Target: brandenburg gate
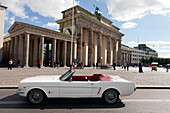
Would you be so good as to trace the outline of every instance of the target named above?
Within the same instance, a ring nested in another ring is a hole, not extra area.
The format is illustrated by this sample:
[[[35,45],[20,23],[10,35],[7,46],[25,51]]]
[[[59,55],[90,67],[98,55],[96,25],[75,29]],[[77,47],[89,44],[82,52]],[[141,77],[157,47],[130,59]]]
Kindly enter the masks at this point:
[[[123,34],[118,30],[120,29],[113,25],[112,26],[112,22],[106,18],[100,15],[100,22],[95,15],[79,6],[74,6],[74,15],[73,32],[72,29],[72,8],[66,10],[62,12],[63,18],[57,21],[56,22],[60,25],[59,32],[29,24],[20,22],[15,22],[11,27],[8,32],[10,33],[10,40],[4,41],[4,45],[8,45],[8,52],[4,50],[5,56],[10,56],[8,57],[14,59],[14,64],[17,65],[17,61],[20,61],[21,66],[25,67],[32,66],[37,66],[37,62],[40,61],[42,66],[50,63],[53,65],[55,61],[59,61],[64,67],[70,65],[71,47],[71,38],[72,32],[74,36],[73,41],[73,51],[72,58],[83,62],[85,66],[92,66],[93,63],[108,64],[113,64],[114,62],[118,65],[121,65],[121,42]],[[5,54],[10,54],[6,55]]]

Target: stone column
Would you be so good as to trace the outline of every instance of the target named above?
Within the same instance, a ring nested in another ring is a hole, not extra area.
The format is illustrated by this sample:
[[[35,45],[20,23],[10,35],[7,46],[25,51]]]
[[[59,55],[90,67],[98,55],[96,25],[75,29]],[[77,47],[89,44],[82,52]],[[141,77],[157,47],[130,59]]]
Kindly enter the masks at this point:
[[[89,34],[88,47],[88,65],[91,66],[93,65],[93,30],[92,29],[88,32],[91,32]]]
[[[52,39],[52,66],[54,66],[54,62],[56,61],[56,39]]]
[[[98,35],[98,39],[97,44],[98,42],[98,46],[97,50],[98,48],[97,53],[97,61],[98,63],[102,63],[102,58],[101,60],[102,54],[102,34],[100,32]]]
[[[109,37],[110,43],[110,64],[112,65],[114,63],[113,60],[114,62],[113,57],[113,41],[111,37]]]
[[[14,37],[11,37],[10,50],[10,59],[13,59],[14,57]]]
[[[34,43],[33,56],[33,66],[37,67],[38,65],[37,66],[38,62],[38,58],[37,60],[38,52],[38,38],[34,37]]]
[[[49,64],[49,41],[47,39],[46,46],[46,61],[47,65],[46,63],[47,67]]]
[[[74,41],[74,59],[77,59],[77,41]]]
[[[57,62],[58,60],[60,64],[61,60],[60,62],[61,58],[60,60],[61,57],[59,56],[61,55],[61,51],[60,44],[61,46],[60,42],[61,43],[59,39],[57,42]]]
[[[115,62],[117,66],[116,52],[116,39],[113,38],[113,62]]]
[[[118,66],[118,57],[117,59],[118,53],[118,42],[115,38],[115,56],[114,54],[115,58],[115,61]]]
[[[77,42],[78,46],[77,51],[77,56],[80,61],[82,61],[82,46],[83,32],[83,26],[82,28],[79,24],[78,28],[77,37],[78,37]]]
[[[39,54],[39,58],[41,62],[41,67],[43,67],[44,53],[44,37],[42,37],[44,36],[40,37],[40,47]]]
[[[23,66],[23,36],[21,35],[19,35],[19,51],[18,56],[19,54],[18,58],[19,56],[20,66]]]
[[[107,41],[107,63],[111,64],[112,66],[111,59],[111,38],[110,37],[106,37]]]
[[[7,44],[7,61],[9,59],[10,53],[10,41],[8,41]]]
[[[118,45],[117,43],[118,48],[117,55],[117,63],[120,67],[121,63],[121,40],[119,40],[117,41]]]
[[[107,51],[106,40],[106,36],[103,36],[102,39],[102,50],[101,48],[102,56],[102,63],[105,64],[107,63]]]
[[[7,48],[7,43],[5,43],[7,42],[3,43],[3,58],[2,56],[3,60],[7,60],[6,55],[7,57],[6,53],[7,54],[6,48],[7,50],[6,46]]]
[[[63,66],[66,66],[66,64],[67,58],[66,60],[67,56],[67,41],[63,41]]]
[[[25,34],[25,39],[24,43],[25,41],[24,50],[24,61],[25,67],[28,67],[29,55],[29,46],[30,38],[30,34],[26,33]]]
[[[19,37],[15,36],[14,49],[14,66],[17,66],[18,54],[18,38]]]
[[[98,51],[97,53],[98,47],[97,41],[98,43],[97,39],[99,38],[96,36],[96,33],[93,33],[93,39],[94,37],[93,42],[94,45],[93,50],[93,61],[95,64],[96,66],[97,60],[97,55]]]
[[[34,46],[33,48],[34,44],[33,46],[34,41],[32,40],[35,40],[31,37],[30,36],[30,40],[29,53],[29,66],[33,66],[33,54]]]

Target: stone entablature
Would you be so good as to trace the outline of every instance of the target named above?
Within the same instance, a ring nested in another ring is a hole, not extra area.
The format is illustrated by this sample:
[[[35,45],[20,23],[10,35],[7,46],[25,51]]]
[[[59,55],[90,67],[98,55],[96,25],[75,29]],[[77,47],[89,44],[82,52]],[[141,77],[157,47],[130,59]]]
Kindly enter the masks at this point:
[[[19,22],[15,22],[12,26],[8,31],[10,33],[11,37],[14,37],[21,34],[27,33],[41,36],[53,38],[58,39],[69,41],[71,41],[71,36],[66,34],[64,34],[60,32],[55,31],[48,29],[40,27],[25,23]],[[78,37],[74,37],[74,42],[77,38]]]
[[[74,14],[82,14],[94,19],[96,21],[98,21],[96,17],[97,16],[92,13],[81,7],[77,5],[77,6],[74,7],[74,11],[75,9]],[[116,27],[117,26],[112,25],[112,21],[110,21],[110,20],[106,18],[101,15],[100,17],[101,19],[101,23],[106,24],[104,25],[110,26],[118,30],[120,29]],[[72,16],[72,8],[71,8],[69,9],[68,9],[64,11],[62,11],[63,15],[63,19],[68,17]]]
[[[85,15],[80,13],[81,14],[75,14],[75,21],[74,25],[76,24],[77,27],[78,25],[88,28],[90,28],[97,32],[101,32],[104,35],[117,38],[117,39],[121,39],[122,35],[123,36],[125,35],[121,33],[117,30],[116,30],[113,28],[101,23],[102,22],[97,21],[92,18],[89,17]],[[63,29],[66,28],[71,28],[72,23],[71,20],[72,18],[70,17],[69,17],[56,21],[59,25],[60,23],[60,31],[63,32]]]

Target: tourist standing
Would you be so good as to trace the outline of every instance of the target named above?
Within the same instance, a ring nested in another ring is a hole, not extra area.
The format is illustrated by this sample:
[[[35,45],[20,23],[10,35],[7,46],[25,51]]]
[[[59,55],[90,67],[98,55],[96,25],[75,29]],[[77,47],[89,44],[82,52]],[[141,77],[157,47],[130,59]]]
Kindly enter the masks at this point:
[[[127,71],[129,71],[129,64],[127,64]]]
[[[169,69],[169,65],[167,63],[166,67],[166,71],[167,73]]]
[[[124,70],[126,70],[126,64],[124,64]]]
[[[95,63],[93,63],[93,70],[95,67]]]
[[[8,71],[9,69],[12,70],[13,61],[14,60],[10,59],[8,65]]]
[[[38,66],[40,69],[41,67],[41,61],[39,59]]]
[[[139,73],[143,73],[142,67],[142,63],[140,61],[139,63]]]
[[[98,62],[96,62],[96,67],[98,70]]]
[[[114,61],[113,66],[114,70],[116,70],[116,63]]]

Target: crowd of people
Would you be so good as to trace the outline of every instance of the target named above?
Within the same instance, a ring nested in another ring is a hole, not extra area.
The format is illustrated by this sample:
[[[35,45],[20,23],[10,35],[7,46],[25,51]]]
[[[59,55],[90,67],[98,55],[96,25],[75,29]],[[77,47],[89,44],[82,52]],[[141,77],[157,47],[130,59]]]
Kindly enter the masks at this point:
[[[84,63],[81,61],[78,62],[78,64],[75,60],[73,63],[72,61],[72,66],[69,67],[72,67],[74,69],[84,69]],[[50,66],[59,68],[61,66],[61,62],[60,61],[56,61],[53,63],[55,64]],[[12,70],[13,65],[13,61],[11,58],[8,63],[8,70]],[[131,66],[127,63],[121,65],[122,69],[129,71],[129,66]],[[139,73],[143,73],[142,64],[142,62],[139,62],[138,66],[139,68]],[[97,62],[96,65],[94,62],[93,64],[93,68],[94,70],[96,66],[96,69],[99,69],[97,68],[103,66]],[[112,64],[113,69],[116,70],[116,66],[117,66],[115,62]],[[19,58],[17,62],[17,67],[21,67],[20,64]],[[39,59],[38,64],[38,68],[41,68],[41,62]],[[166,71],[167,73],[169,69],[169,65],[166,65]]]
[[[84,69],[84,63],[82,62],[76,63],[78,62],[72,62],[73,69]]]

